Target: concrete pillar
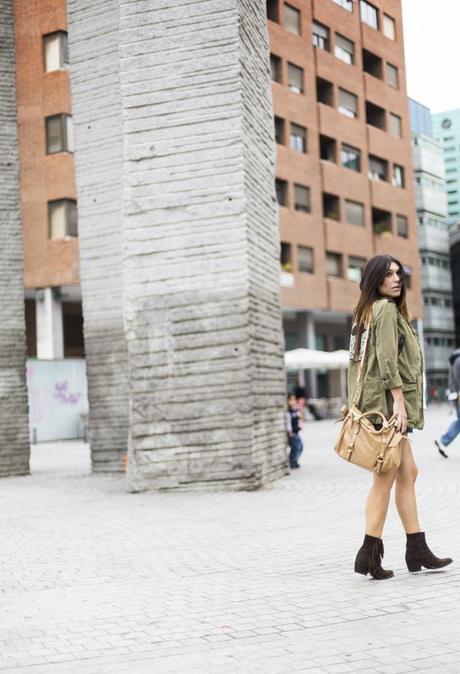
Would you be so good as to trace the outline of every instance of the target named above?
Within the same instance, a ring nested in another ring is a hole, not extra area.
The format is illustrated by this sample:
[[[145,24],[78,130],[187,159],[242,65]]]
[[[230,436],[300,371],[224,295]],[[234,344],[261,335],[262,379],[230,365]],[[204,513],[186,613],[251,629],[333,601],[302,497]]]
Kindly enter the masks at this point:
[[[37,358],[42,359],[59,359],[64,357],[64,348],[62,306],[58,288],[43,288],[36,291],[36,323],[37,345]]]
[[[28,474],[29,470],[29,439],[27,394],[25,372],[25,329],[22,230],[19,195],[19,167],[16,105],[14,32],[12,0],[0,0],[0,61],[1,65],[0,88],[0,183],[2,198],[0,213],[0,476]]]
[[[123,243],[121,265],[112,257],[123,286],[124,324],[128,353],[128,374],[130,401],[128,481],[130,490],[184,488],[255,488],[286,473],[284,348],[279,301],[279,238],[274,183],[274,145],[268,39],[264,4],[247,0],[147,1],[135,0],[105,3],[99,9],[100,17],[81,0],[70,0],[71,59],[78,72],[73,78],[77,157],[84,139],[85,127],[105,120],[94,91],[95,69],[83,50],[98,54],[98,74],[104,73],[101,62],[110,48],[111,68],[118,57],[121,99],[100,80],[98,87],[114,98],[113,118],[121,124],[119,136],[113,138],[114,152],[122,138],[122,153],[113,156],[110,167],[118,187],[112,204],[116,237],[120,223]],[[82,278],[86,278],[86,297],[95,291],[94,278],[106,260],[101,251],[91,251],[88,240],[81,253],[92,261],[92,269],[82,263]],[[90,151],[77,170],[77,187],[84,200],[94,173]],[[80,230],[88,238],[89,220],[102,213],[88,198],[80,215]],[[103,37],[89,49],[84,30],[103,31]],[[107,137],[97,140],[98,163],[110,166],[104,156]],[[118,51],[113,42],[118,3]],[[107,35],[107,4],[114,10],[109,12],[110,35]]]
[[[121,97],[119,77],[119,42],[120,0],[106,0],[101,3],[89,3],[82,0],[68,0],[69,39],[72,104],[76,148],[75,157],[79,227],[80,267],[89,407],[89,439],[91,450],[92,468],[94,472],[114,472],[123,470],[123,457],[127,450],[128,432],[129,386],[126,341],[123,325],[122,233],[121,225],[123,190],[123,139]]]
[[[305,345],[305,348],[316,350],[316,336],[313,316],[311,312],[301,312],[300,317],[301,343]],[[318,391],[316,374],[316,370],[308,370],[307,372],[306,383],[308,395],[313,398],[317,397]]]

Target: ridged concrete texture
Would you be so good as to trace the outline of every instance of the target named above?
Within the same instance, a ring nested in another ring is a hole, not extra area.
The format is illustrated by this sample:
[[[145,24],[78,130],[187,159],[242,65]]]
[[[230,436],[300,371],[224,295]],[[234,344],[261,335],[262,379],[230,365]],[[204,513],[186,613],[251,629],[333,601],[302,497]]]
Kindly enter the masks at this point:
[[[128,348],[130,404],[128,485],[131,490],[215,487],[253,489],[287,472],[285,450],[283,345],[279,299],[279,241],[274,189],[274,146],[265,4],[239,0],[159,1],[120,1],[119,5],[119,50],[120,98],[116,97],[114,76],[110,95],[123,132],[112,140],[114,183],[112,195],[114,229],[122,200],[124,326]],[[85,160],[83,146],[89,144],[82,116],[110,124],[104,117],[103,77],[96,85],[97,74],[103,72],[96,47],[85,45],[85,29],[96,32],[103,51],[109,52],[101,16],[96,18],[80,1],[71,0],[69,20],[75,24],[71,51],[77,135],[77,184],[84,211],[79,213],[83,238],[95,225],[96,210],[103,223],[108,221],[87,195],[96,172]],[[81,264],[85,296],[95,291],[99,262],[105,263],[102,249],[94,252],[82,245],[82,257],[91,257],[93,267]],[[99,147],[88,150],[86,159],[101,161],[100,173],[108,163],[104,140]],[[114,31],[110,37],[112,69],[116,57],[115,38],[116,8],[108,17]],[[119,171],[119,138],[123,139],[123,165]],[[109,354],[111,340],[104,338],[100,346]],[[100,235],[105,239],[110,233],[100,225]],[[117,294],[107,283],[108,293]],[[110,264],[118,266],[116,255]]]
[[[264,3],[234,0],[220,2],[178,0],[165,2],[121,2],[121,89],[123,101],[125,174],[124,197],[125,268],[125,315],[131,374],[132,397],[128,480],[130,489],[192,487],[254,488],[285,473],[284,388],[279,292],[278,233],[274,194],[274,168],[270,85]]]
[[[2,195],[0,213],[0,476],[21,475],[29,473],[29,441],[27,395],[25,372],[25,342],[23,256],[22,233],[19,196],[19,170],[17,128],[13,16],[11,0],[0,0],[0,186]]]
[[[84,318],[84,329],[88,382],[89,408],[89,434],[93,470],[98,472],[122,470],[122,456],[127,450],[129,393],[128,386],[126,340],[123,332],[122,299],[123,290],[121,269],[122,145],[121,102],[120,96],[118,50],[119,0],[108,0],[103,3],[85,3],[80,0],[69,0],[68,6],[72,101],[76,140],[75,157],[78,204],[81,278]]]

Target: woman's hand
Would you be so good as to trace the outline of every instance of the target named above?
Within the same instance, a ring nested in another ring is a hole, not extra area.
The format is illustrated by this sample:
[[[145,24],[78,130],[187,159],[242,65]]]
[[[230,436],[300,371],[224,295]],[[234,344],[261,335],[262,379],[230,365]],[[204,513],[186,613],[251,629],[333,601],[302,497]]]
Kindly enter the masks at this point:
[[[407,416],[403,394],[402,389],[400,388],[396,388],[391,390],[393,398],[393,414],[389,421],[396,420],[396,427],[403,435],[407,429]]]

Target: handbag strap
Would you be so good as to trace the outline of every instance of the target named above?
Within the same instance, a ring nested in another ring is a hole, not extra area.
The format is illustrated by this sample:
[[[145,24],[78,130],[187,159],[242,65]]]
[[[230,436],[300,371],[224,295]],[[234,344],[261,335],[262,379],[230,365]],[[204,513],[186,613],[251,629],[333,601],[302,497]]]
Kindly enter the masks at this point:
[[[361,395],[362,387],[362,374],[363,368],[367,347],[370,331],[370,323],[364,326],[365,332],[365,336],[363,350],[362,358],[358,365],[358,374],[355,387],[355,390],[352,402],[352,406],[357,406],[359,399]]]

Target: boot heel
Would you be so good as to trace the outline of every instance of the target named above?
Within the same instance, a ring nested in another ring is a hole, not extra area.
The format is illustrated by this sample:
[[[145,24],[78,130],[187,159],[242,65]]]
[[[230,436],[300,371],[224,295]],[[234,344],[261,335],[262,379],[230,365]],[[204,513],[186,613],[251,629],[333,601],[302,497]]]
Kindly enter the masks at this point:
[[[367,564],[363,564],[361,563],[355,562],[354,572],[355,570],[355,572],[366,576],[369,572],[369,568]]]
[[[422,567],[422,565],[418,562],[407,562],[407,565],[409,572],[416,572],[421,571]]]

